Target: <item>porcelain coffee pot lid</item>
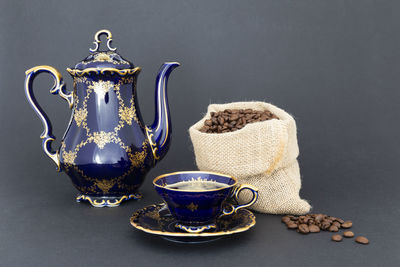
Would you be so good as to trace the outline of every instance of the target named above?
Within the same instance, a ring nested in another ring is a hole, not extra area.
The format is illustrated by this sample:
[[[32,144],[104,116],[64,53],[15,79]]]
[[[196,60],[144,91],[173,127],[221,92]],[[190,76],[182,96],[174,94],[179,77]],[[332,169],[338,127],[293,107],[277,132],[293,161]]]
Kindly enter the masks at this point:
[[[104,29],[98,31],[94,36],[94,42],[95,47],[88,50],[92,53],[80,62],[75,65],[74,69],[80,71],[78,70],[95,69],[99,70],[108,69],[114,69],[121,70],[134,69],[135,67],[133,63],[126,60],[118,53],[116,52],[116,48],[112,46],[112,33],[108,30]],[[100,35],[106,35],[106,45],[107,51],[101,51],[100,48],[102,41],[100,41]]]

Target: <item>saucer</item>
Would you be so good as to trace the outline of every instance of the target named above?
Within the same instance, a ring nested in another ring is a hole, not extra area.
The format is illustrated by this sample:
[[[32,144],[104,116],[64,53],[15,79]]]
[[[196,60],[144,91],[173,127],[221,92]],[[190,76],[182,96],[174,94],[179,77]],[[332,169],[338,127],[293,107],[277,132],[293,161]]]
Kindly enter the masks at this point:
[[[186,242],[205,242],[217,239],[223,236],[242,232],[246,231],[255,225],[256,222],[254,214],[248,210],[244,209],[237,210],[237,213],[230,215],[223,216],[217,219],[216,228],[215,228],[198,233],[191,233],[183,231],[175,227],[177,221],[171,214],[165,202],[160,204],[150,205],[135,212],[130,219],[132,226],[144,232],[161,236],[162,237],[171,241],[188,243]]]

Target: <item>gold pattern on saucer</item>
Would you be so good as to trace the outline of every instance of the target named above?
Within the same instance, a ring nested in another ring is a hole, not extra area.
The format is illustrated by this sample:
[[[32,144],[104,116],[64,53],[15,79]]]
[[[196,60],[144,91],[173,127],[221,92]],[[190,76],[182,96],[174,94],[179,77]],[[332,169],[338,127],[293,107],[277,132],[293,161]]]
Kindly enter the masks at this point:
[[[149,212],[145,215],[148,217],[155,220],[159,220],[160,219],[160,215],[158,211],[159,210],[156,210]]]
[[[192,202],[193,203],[188,204],[190,205],[185,206],[193,212],[197,210],[198,209],[198,205],[197,205]]]
[[[201,226],[188,226],[178,223],[176,223],[175,227],[177,227],[177,228],[187,232],[190,233],[198,233],[202,232],[206,230],[215,229],[217,228],[216,224],[212,224]]]

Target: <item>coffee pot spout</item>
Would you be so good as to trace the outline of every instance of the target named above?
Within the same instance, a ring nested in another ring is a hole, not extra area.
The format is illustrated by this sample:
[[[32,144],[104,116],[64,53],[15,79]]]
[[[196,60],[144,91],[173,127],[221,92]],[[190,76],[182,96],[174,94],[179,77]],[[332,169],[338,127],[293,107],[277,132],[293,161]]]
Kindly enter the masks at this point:
[[[149,140],[150,145],[152,149],[154,158],[154,163],[163,158],[168,150],[170,145],[171,137],[171,124],[170,113],[168,104],[167,89],[167,85],[169,76],[174,69],[181,64],[177,62],[165,62],[161,67],[159,71],[158,75],[156,79],[155,98],[155,103],[156,109],[154,122],[150,127],[146,127],[147,136]]]

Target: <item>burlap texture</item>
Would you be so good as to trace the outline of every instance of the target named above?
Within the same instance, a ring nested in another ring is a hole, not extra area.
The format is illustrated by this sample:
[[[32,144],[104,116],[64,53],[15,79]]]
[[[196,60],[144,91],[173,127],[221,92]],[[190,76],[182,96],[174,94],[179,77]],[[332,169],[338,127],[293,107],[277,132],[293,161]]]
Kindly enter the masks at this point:
[[[197,165],[200,170],[220,172],[237,177],[240,183],[247,183],[256,186],[259,190],[259,199],[251,208],[259,212],[275,214],[306,214],[311,208],[308,202],[300,198],[299,191],[301,186],[300,173],[297,158],[299,154],[296,132],[296,123],[292,116],[274,105],[262,102],[236,102],[227,104],[213,104],[209,105],[207,113],[203,119],[190,127],[189,132],[193,144]],[[266,121],[249,124],[237,131],[219,134],[204,133],[199,131],[205,120],[210,118],[210,112],[216,112],[228,109],[246,109],[263,110],[267,109],[276,115],[280,120],[275,119]],[[249,197],[249,192],[240,193],[240,202],[245,202]]]

